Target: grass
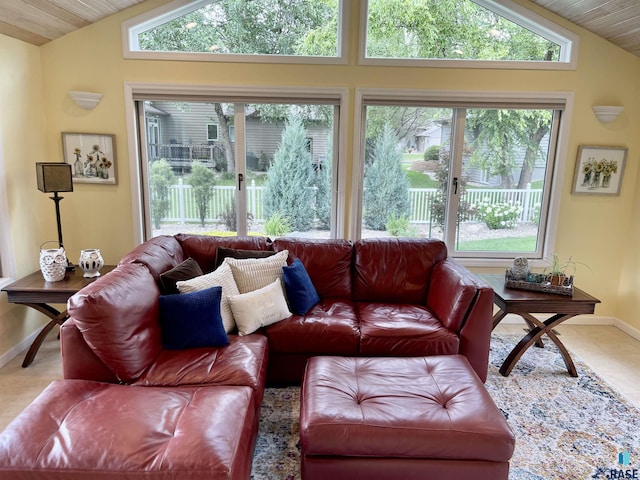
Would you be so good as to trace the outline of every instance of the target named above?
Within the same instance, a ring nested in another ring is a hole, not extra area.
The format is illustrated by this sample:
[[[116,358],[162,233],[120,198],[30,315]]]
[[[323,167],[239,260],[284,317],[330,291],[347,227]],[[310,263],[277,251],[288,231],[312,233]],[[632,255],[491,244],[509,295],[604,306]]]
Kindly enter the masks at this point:
[[[404,167],[406,175],[409,180],[410,184],[410,188],[435,188],[439,185],[437,182],[427,175],[422,173],[411,170],[409,165]]]
[[[532,252],[536,250],[536,236],[528,236],[526,237],[511,237],[484,239],[459,242],[457,249],[460,251],[494,251],[517,252]]]

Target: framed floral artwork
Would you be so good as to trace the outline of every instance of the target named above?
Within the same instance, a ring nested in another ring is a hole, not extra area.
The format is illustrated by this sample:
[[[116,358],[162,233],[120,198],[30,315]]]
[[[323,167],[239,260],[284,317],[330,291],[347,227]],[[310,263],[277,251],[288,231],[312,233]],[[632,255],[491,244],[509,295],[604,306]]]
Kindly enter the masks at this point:
[[[624,147],[586,146],[579,146],[572,189],[572,194],[613,195],[620,195],[621,186],[628,149]]]
[[[117,184],[117,178],[115,140],[115,135],[110,134],[78,133],[62,132],[63,160],[72,166],[73,183],[107,184],[112,185]]]

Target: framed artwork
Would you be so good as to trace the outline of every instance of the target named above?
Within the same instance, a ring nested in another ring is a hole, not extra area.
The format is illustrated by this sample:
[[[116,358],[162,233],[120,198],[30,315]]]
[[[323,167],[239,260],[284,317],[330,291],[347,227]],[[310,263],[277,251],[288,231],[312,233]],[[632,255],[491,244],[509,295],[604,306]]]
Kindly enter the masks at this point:
[[[624,147],[580,146],[578,150],[572,189],[572,194],[609,195],[619,196],[621,187],[628,149]]]
[[[62,138],[63,154],[64,162],[72,165],[73,183],[87,183],[113,185],[117,183],[117,178],[115,140],[115,134],[73,133],[62,132]]]

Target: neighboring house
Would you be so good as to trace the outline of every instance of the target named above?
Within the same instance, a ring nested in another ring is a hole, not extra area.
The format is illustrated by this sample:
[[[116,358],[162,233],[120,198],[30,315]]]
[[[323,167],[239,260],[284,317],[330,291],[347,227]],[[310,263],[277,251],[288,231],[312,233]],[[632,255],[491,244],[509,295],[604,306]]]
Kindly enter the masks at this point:
[[[147,131],[148,153],[150,161],[162,158],[167,159],[178,172],[188,171],[191,162],[195,160],[210,162],[219,169],[224,169],[224,147],[220,130],[213,103],[183,103],[159,101],[145,103]],[[279,145],[282,132],[285,126],[284,121],[263,121],[256,112],[246,118],[246,144],[247,167],[252,170],[262,169],[260,162],[261,157],[271,161]],[[330,129],[321,125],[308,125],[306,128],[308,145],[314,164],[318,164],[326,159],[328,149]],[[228,125],[231,142],[235,142],[234,125]]]

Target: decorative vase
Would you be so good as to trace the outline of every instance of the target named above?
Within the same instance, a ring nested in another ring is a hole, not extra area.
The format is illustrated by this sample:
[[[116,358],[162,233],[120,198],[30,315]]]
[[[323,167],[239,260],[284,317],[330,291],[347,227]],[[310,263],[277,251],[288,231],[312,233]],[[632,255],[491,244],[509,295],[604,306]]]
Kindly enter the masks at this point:
[[[99,249],[82,249],[79,260],[79,266],[84,271],[83,277],[90,278],[101,276],[99,270],[105,265]]]
[[[55,282],[63,280],[66,272],[67,262],[65,251],[63,247],[48,249],[42,247],[47,243],[54,243],[52,242],[45,242],[40,247],[40,269],[46,282]]]

